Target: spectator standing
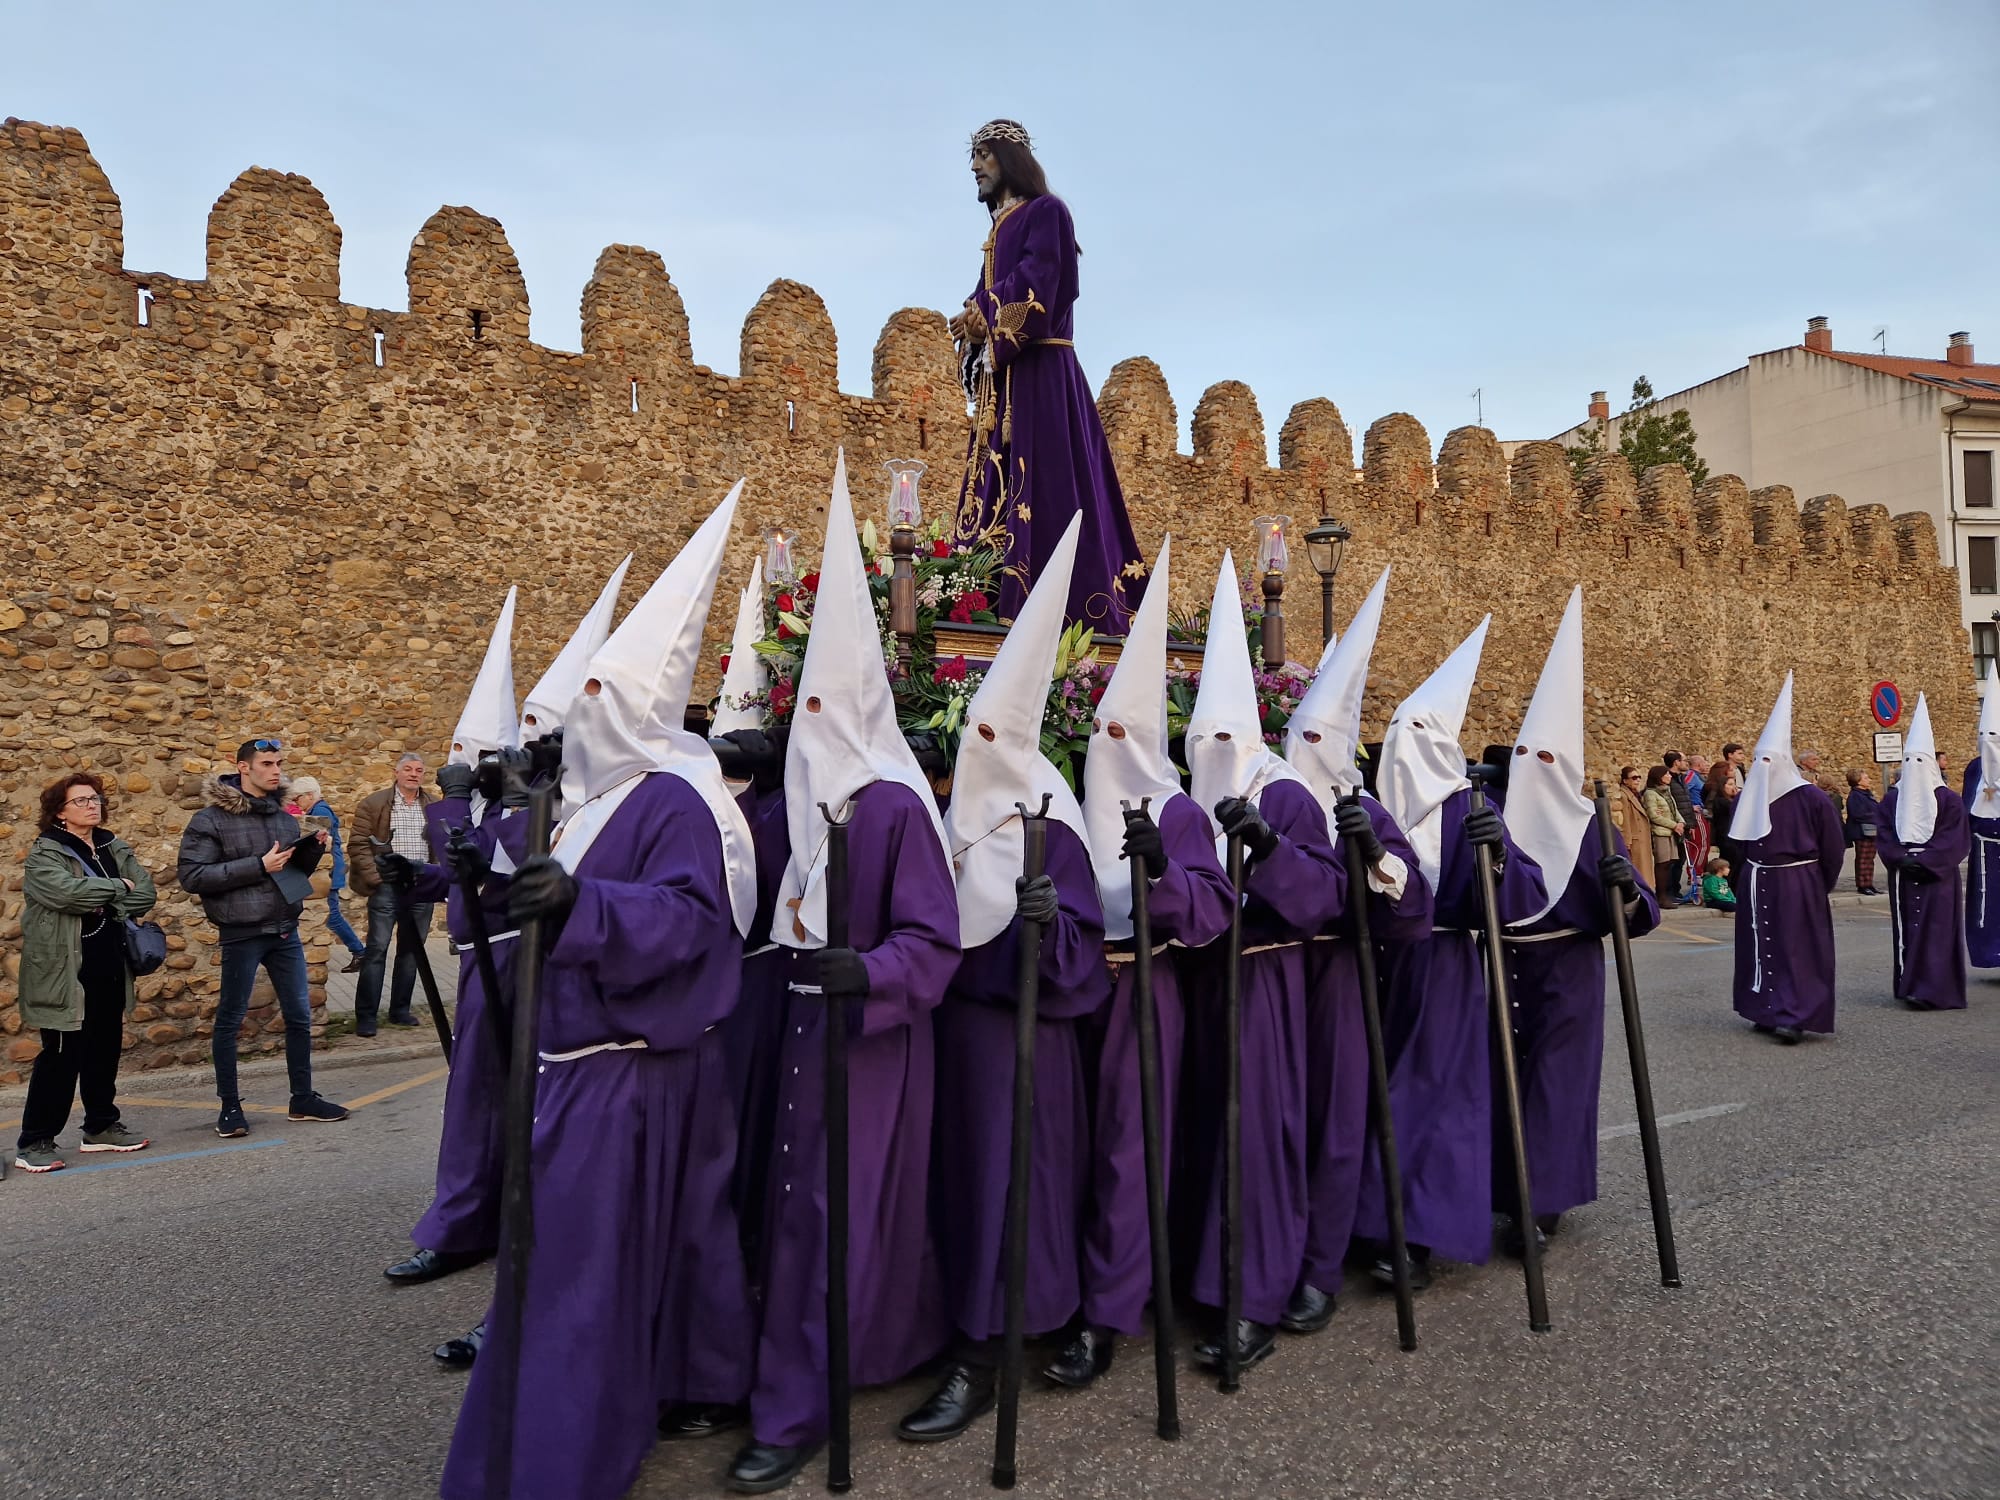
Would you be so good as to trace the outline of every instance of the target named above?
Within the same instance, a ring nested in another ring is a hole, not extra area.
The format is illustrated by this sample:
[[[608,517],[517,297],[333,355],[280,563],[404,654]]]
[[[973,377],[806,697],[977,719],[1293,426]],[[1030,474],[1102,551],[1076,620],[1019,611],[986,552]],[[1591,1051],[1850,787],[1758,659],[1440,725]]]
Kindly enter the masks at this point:
[[[1843,830],[1847,843],[1854,849],[1854,879],[1857,893],[1865,896],[1883,894],[1872,885],[1875,871],[1878,803],[1872,789],[1870,772],[1849,770],[1844,774],[1848,790],[1844,808]]]
[[[1663,754],[1662,761],[1669,773],[1669,789],[1683,825],[1681,837],[1682,843],[1683,868],[1688,880],[1691,901],[1699,896],[1694,889],[1705,866],[1708,849],[1707,829],[1701,814],[1698,791],[1691,783],[1691,772],[1689,760],[1678,751],[1670,750]]]
[[[1610,799],[1613,823],[1626,844],[1630,860],[1642,881],[1657,892],[1650,821],[1642,802],[1643,776],[1637,768],[1628,765],[1620,769],[1617,793]]]
[[[1713,765],[1705,784],[1703,804],[1708,817],[1711,849],[1729,862],[1732,868],[1731,885],[1734,890],[1733,870],[1740,867],[1740,852],[1736,847],[1731,831],[1736,806],[1741,793],[1745,771],[1745,752],[1740,744],[1729,742],[1722,746],[1719,758]]]
[[[108,795],[100,778],[80,771],[53,781],[41,792],[39,834],[28,854],[24,873],[18,1005],[23,1024],[39,1029],[41,1049],[33,1064],[17,1145],[16,1165],[36,1174],[64,1168],[57,1137],[65,1127],[80,1084],[85,1111],[81,1147],[84,1153],[138,1151],[150,1142],[122,1124],[115,1098],[125,1016],[135,1004],[135,987],[126,956],[123,922],[151,910],[156,886],[129,846],[104,826]]]
[[[313,1092],[311,1072],[311,1017],[306,962],[298,931],[298,917],[310,892],[309,877],[331,839],[324,833],[303,836],[296,818],[285,810],[286,793],[281,744],[276,738],[249,739],[238,748],[235,773],[212,775],[203,783],[206,803],[182,833],[176,875],[182,888],[199,897],[221,943],[221,994],[214,1022],[212,1052],[221,1110],[215,1130],[225,1139],[249,1134],[238,1091],[237,1042],[260,965],[272,981],[283,1018],[290,1091],[289,1119],[295,1122],[329,1122],[347,1119],[348,1111]]]
[[[1823,753],[1817,749],[1809,749],[1797,755],[1796,762],[1801,772],[1833,802],[1837,815],[1842,812],[1845,784],[1840,778],[1822,769]]]
[[[1655,890],[1661,907],[1679,906],[1685,825],[1672,793],[1673,785],[1668,767],[1664,763],[1649,768],[1641,800],[1648,819],[1657,879]]]
[[[361,968],[365,946],[343,915],[339,897],[347,882],[347,867],[341,836],[340,822],[316,778],[303,776],[293,780],[290,788],[295,815],[319,819],[329,837],[333,861],[328,899],[327,928],[349,953],[349,961],[341,973],[357,973]]]
[[[1688,757],[1688,772],[1686,783],[1691,798],[1698,812],[1702,806],[1708,774],[1712,765],[1706,757],[1697,753]]]
[[[364,798],[355,811],[347,846],[347,865],[355,892],[367,899],[367,934],[355,999],[356,1033],[362,1036],[375,1036],[387,958],[393,937],[396,949],[387,1025],[412,1028],[420,1024],[411,1008],[417,979],[417,953],[398,937],[398,890],[383,880],[375,860],[375,840],[389,845],[396,853],[420,865],[430,862],[424,810],[435,797],[422,786],[426,763],[420,752],[407,751],[398,759],[392,785]],[[413,901],[410,906],[420,940],[430,931],[435,903]]]

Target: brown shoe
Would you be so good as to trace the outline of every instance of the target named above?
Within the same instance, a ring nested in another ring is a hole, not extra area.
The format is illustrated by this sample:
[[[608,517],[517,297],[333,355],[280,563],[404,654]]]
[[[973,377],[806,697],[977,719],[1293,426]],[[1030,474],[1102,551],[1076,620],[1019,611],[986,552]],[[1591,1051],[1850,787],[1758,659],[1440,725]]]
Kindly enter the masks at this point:
[[[350,956],[350,960],[339,972],[343,974],[354,974],[361,971],[364,962],[363,955],[358,953]]]

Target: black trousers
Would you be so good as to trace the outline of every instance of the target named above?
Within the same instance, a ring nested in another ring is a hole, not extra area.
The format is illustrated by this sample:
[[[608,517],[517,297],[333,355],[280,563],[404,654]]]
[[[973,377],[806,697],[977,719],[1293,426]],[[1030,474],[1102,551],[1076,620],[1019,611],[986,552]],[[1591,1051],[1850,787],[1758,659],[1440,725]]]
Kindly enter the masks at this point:
[[[84,1110],[84,1131],[97,1132],[119,1122],[120,1116],[114,1099],[123,1041],[123,972],[112,982],[85,983],[84,1014],[80,1031],[41,1030],[42,1049],[33,1064],[18,1143],[23,1148],[41,1141],[53,1141],[65,1127],[80,1084]]]

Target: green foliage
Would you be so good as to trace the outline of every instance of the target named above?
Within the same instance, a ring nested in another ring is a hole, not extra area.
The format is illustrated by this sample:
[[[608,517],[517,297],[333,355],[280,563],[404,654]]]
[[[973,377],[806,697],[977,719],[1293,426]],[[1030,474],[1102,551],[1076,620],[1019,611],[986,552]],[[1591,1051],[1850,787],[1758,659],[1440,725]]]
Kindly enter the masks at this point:
[[[1626,458],[1635,476],[1658,464],[1678,463],[1685,469],[1693,486],[1699,487],[1709,476],[1709,468],[1697,453],[1697,435],[1690,416],[1685,410],[1662,414],[1657,408],[1657,399],[1649,379],[1643,375],[1633,382],[1630,404],[1620,420],[1618,452]],[[1585,429],[1579,442],[1564,447],[1577,480],[1581,483],[1592,460],[1606,452],[1608,423],[1599,418]]]

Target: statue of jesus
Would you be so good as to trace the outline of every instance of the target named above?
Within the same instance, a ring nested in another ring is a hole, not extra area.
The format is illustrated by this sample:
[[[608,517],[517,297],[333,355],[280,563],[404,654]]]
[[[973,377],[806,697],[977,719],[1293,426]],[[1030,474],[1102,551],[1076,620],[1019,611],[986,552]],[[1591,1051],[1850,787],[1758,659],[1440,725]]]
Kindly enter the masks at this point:
[[[1078,292],[1078,250],[1069,210],[1049,189],[1024,128],[1003,118],[980,127],[971,140],[971,170],[990,219],[978,284],[950,325],[974,419],[955,524],[960,542],[1005,533],[1005,555],[996,614],[1010,622],[1074,514],[1081,510],[1084,522],[1065,615],[1105,633],[1122,634],[1144,591],[1145,573],[1096,406],[1073,348],[1073,311]]]

